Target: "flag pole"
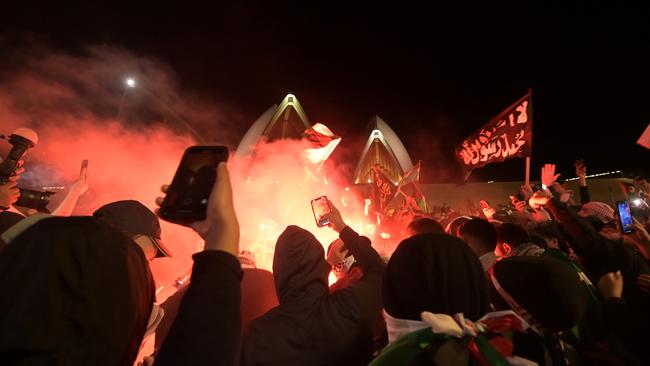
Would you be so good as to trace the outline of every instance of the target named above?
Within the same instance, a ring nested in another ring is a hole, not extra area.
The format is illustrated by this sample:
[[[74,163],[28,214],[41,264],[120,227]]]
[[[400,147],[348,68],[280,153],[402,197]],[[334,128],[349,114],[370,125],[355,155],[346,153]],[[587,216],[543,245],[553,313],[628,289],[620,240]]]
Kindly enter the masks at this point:
[[[528,186],[530,185],[530,164],[531,158],[529,155],[527,158],[526,156],[525,177],[525,185]],[[529,118],[533,119],[532,118],[532,88],[529,88],[527,97],[530,98],[530,113],[531,111]],[[532,155],[532,146],[531,146],[531,150],[530,155]],[[531,139],[531,143],[532,145],[532,137]],[[531,129],[531,134],[532,132],[532,127]]]

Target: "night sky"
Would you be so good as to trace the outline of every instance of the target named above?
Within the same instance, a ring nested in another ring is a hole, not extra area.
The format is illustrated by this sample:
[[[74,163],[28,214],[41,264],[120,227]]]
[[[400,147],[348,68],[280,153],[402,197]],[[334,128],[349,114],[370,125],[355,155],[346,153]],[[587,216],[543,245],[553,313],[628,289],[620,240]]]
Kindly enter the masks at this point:
[[[452,154],[456,144],[532,88],[534,117],[533,178],[538,178],[540,164],[555,161],[566,178],[573,176],[573,160],[584,157],[591,173],[613,170],[645,171],[649,153],[635,143],[650,120],[650,30],[645,10],[619,6],[614,9],[584,1],[562,6],[496,5],[489,1],[479,7],[465,3],[457,8],[427,7],[401,2],[399,7],[329,2],[317,6],[312,2],[266,2],[262,4],[194,5],[183,2],[120,6],[110,2],[102,6],[90,1],[68,7],[57,1],[41,7],[31,3],[22,9],[3,6],[0,22],[0,35],[30,34],[54,48],[76,53],[89,44],[108,44],[123,47],[139,55],[160,59],[172,67],[182,88],[230,107],[235,113],[231,124],[241,135],[259,115],[290,92],[296,94],[313,123],[320,120],[345,139],[340,154],[360,153],[368,132],[367,123],[375,113],[385,119],[403,140],[414,161],[423,160],[422,180],[426,182],[454,181],[459,174]],[[515,160],[477,170],[471,180],[523,180],[524,160]]]

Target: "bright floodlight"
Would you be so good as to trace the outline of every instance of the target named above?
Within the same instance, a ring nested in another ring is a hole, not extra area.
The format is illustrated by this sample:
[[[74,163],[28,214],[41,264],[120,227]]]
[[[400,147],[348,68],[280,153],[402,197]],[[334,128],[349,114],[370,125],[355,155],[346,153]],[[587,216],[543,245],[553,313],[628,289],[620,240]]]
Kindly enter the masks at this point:
[[[633,200],[633,203],[637,206],[641,206],[642,202],[643,201],[639,198],[637,198]]]
[[[126,85],[130,88],[134,88],[136,84],[135,80],[132,78],[127,78],[125,82],[126,82]]]

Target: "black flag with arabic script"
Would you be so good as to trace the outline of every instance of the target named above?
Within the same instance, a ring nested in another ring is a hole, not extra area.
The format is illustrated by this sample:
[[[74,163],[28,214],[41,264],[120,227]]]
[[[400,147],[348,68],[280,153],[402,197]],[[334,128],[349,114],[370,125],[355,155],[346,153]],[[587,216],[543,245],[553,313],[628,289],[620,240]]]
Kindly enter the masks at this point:
[[[482,167],[488,164],[500,162],[513,157],[530,157],[532,149],[532,95],[530,91],[522,98],[491,120],[487,124],[464,140],[456,149],[456,158],[465,170],[465,178],[466,180],[473,169]]]

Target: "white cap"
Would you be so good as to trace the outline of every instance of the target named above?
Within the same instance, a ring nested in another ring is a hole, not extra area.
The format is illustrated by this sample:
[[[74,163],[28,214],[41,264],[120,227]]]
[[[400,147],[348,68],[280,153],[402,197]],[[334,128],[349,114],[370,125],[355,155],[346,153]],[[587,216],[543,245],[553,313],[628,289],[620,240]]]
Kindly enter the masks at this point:
[[[22,137],[30,141],[35,145],[38,143],[38,136],[36,132],[31,129],[27,128],[19,128],[15,130],[14,130],[12,134],[15,135]]]

